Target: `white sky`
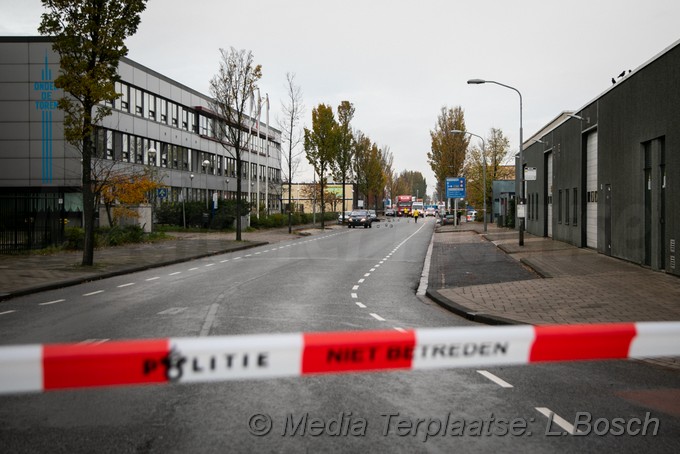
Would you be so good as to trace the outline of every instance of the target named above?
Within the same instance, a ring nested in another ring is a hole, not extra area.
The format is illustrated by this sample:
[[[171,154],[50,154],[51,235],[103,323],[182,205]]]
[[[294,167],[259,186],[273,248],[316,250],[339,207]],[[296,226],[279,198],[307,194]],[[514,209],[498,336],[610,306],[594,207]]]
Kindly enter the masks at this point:
[[[207,95],[209,81],[218,69],[219,48],[251,49],[264,70],[259,89],[270,96],[272,108],[270,119],[273,125],[286,96],[285,73],[292,72],[303,92],[306,109],[303,124],[310,127],[312,108],[323,102],[336,108],[342,99],[354,103],[356,110],[353,126],[361,130],[380,146],[390,146],[396,170],[415,170],[424,173],[430,194],[436,180],[426,160],[430,145],[430,134],[442,106],[464,108],[467,130],[486,137],[491,127],[500,128],[510,139],[512,153],[518,151],[519,127],[519,98],[514,91],[495,85],[467,85],[470,78],[494,80],[520,89],[523,99],[523,119],[525,140],[564,110],[576,110],[611,86],[611,79],[624,70],[637,68],[680,38],[680,0],[479,0],[475,1],[445,0],[257,0],[239,1],[217,0],[149,0],[137,34],[128,39],[129,58]],[[42,8],[40,0],[0,0],[0,35],[36,36]],[[312,173],[305,160],[295,181],[311,181]]]

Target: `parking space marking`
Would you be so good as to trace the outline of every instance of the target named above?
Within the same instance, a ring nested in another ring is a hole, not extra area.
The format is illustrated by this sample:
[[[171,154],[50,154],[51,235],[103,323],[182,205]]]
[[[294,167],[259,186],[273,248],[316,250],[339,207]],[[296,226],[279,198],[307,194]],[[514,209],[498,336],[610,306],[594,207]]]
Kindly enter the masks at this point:
[[[548,418],[550,422],[554,423],[564,430],[569,434],[573,435],[575,432],[574,426],[548,408],[546,407],[535,407],[535,409]],[[547,428],[550,429],[550,427]]]
[[[500,378],[489,372],[485,370],[477,370],[477,372],[495,383],[504,388],[513,388],[513,385],[512,385]]]

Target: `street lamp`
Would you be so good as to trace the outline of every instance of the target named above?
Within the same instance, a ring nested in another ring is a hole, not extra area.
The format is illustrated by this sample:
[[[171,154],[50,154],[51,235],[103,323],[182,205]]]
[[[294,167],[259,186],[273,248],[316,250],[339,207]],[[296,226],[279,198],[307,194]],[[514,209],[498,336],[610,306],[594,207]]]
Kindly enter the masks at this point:
[[[194,173],[190,174],[191,189],[190,196],[190,201],[193,201],[193,183]]]
[[[210,209],[209,208],[209,203],[208,198],[209,200],[208,191],[208,166],[210,165],[210,161],[206,159],[202,163],[206,170],[205,172],[206,174],[205,181],[206,179],[206,210]]]
[[[511,86],[495,81],[480,79],[471,79],[466,82],[469,84],[479,84],[492,83],[515,91],[519,96],[520,117],[519,144],[519,156],[520,164],[519,162],[520,172],[520,202],[524,205],[525,193],[524,169],[523,167],[524,163],[523,154],[523,137],[522,114],[522,96],[519,90]],[[524,217],[520,217],[519,236],[519,245],[524,246]]]
[[[482,148],[483,170],[483,216],[484,232],[487,232],[487,191],[486,168],[487,166],[485,150],[485,141],[483,137],[468,131],[456,130],[452,130],[451,133],[456,134],[467,134],[479,138],[482,142]]]
[[[147,150],[147,155],[149,160],[149,164],[155,166],[156,164],[156,159],[157,151],[152,147]],[[156,202],[156,193],[154,192],[152,205],[151,208],[151,231],[153,231],[154,211],[155,206]]]

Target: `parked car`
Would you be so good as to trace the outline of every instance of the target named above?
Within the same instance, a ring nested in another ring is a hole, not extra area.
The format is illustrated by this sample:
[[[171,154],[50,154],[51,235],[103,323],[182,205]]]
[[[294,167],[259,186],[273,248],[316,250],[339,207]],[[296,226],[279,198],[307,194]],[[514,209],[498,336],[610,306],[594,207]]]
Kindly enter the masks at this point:
[[[375,211],[376,210],[368,210],[370,216],[373,221],[378,221],[378,217]]]
[[[476,210],[469,210],[467,211],[466,220],[469,222],[474,221],[476,220],[477,212]]]
[[[352,212],[349,218],[348,223],[348,228],[356,228],[356,226],[362,226],[365,228],[371,228],[373,220],[370,215],[370,213],[366,210],[358,210]]]
[[[441,216],[441,225],[455,225],[455,218],[453,214],[448,214]]]
[[[394,217],[395,215],[395,210],[391,208],[387,208],[386,210],[385,208],[385,216],[390,216]]]
[[[352,212],[350,211],[345,211],[344,214],[344,223],[347,223],[350,215],[351,215]],[[338,224],[342,224],[343,222],[343,216],[341,212],[338,216],[338,220],[337,222]]]

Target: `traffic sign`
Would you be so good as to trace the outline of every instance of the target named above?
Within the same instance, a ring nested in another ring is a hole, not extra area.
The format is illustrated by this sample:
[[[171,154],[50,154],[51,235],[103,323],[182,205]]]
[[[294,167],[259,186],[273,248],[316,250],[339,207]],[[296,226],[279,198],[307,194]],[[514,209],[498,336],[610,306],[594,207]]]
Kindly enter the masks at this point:
[[[157,194],[158,198],[162,199],[167,198],[168,194],[168,192],[167,188],[158,188],[157,190]]]
[[[446,198],[466,198],[466,181],[465,177],[454,177],[452,178],[446,178]]]

